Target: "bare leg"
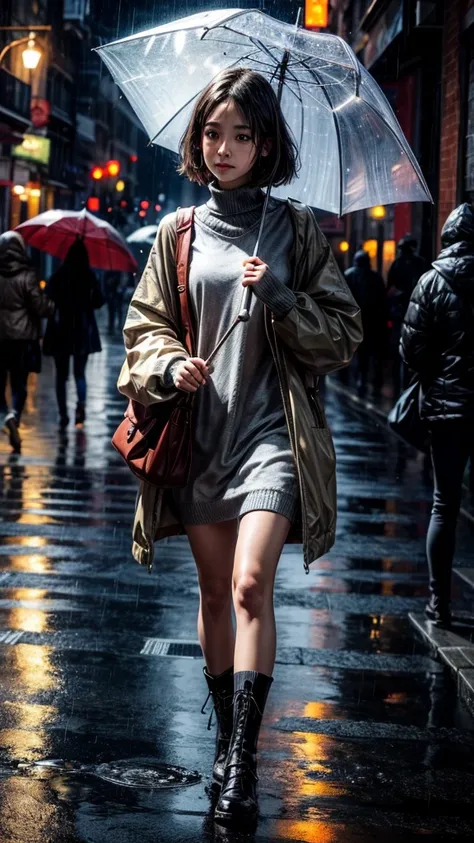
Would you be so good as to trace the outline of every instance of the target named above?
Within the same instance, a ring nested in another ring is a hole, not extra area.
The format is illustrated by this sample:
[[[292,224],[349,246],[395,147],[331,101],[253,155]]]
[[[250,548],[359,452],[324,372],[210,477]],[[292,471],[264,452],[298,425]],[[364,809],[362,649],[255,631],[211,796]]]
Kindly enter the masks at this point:
[[[234,634],[231,610],[232,574],[234,555],[237,538],[237,521],[233,520],[216,524],[196,525],[184,525],[197,566],[200,591],[200,605],[198,619],[198,634],[208,672],[217,675],[228,669],[233,663],[234,651]]]
[[[235,556],[233,578],[233,599],[237,625],[234,665],[235,673],[246,670],[253,670],[271,677],[273,671],[276,649],[276,632],[273,601],[274,580],[279,559],[290,528],[290,521],[282,515],[265,511],[253,511],[245,515],[241,520]]]

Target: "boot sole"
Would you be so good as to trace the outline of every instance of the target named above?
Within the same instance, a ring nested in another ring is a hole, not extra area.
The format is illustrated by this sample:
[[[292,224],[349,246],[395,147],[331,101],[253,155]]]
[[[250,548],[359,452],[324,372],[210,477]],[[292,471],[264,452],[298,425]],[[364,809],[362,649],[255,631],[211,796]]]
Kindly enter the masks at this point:
[[[242,828],[253,825],[257,821],[258,815],[258,809],[250,815],[241,816],[243,815],[238,816],[220,811],[216,809],[214,813],[214,819],[217,824]]]

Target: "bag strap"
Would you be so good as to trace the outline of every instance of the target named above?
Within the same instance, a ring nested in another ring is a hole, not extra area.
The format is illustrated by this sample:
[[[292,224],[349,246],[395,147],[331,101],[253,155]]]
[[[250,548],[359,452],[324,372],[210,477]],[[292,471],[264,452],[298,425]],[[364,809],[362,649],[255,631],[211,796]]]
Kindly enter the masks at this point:
[[[194,214],[195,206],[187,208],[178,208],[176,220],[176,262],[178,286],[181,314],[181,319],[184,330],[184,343],[190,355],[193,356],[194,340],[193,331],[189,308],[188,293],[188,285],[191,247],[193,232]]]

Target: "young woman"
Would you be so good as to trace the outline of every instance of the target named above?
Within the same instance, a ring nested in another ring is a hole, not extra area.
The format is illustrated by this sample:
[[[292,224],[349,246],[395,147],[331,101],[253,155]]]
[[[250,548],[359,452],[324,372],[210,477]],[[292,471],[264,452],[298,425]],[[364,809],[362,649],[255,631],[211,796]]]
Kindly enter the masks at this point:
[[[176,234],[174,213],[163,219],[143,277],[133,297],[124,329],[127,357],[119,381],[119,390],[146,406],[169,399],[178,390],[194,394],[192,475],[187,486],[171,493],[142,484],[134,527],[134,556],[150,567],[155,539],[186,531],[195,558],[200,588],[198,632],[206,664],[204,672],[217,714],[218,728],[213,780],[221,789],[214,816],[224,823],[256,817],[256,755],[258,735],[274,666],[276,641],[273,595],[275,572],[286,539],[303,541],[305,568],[333,544],[335,524],[335,462],[331,438],[317,394],[317,376],[347,365],[362,337],[359,310],[308,207],[271,199],[259,256],[252,258],[264,201],[262,185],[289,183],[296,173],[298,155],[270,84],[261,75],[243,68],[222,71],[200,96],[183,140],[181,172],[192,180],[209,186],[210,200],[196,209],[189,279],[189,295],[195,334],[195,356],[189,356],[182,343],[174,253]],[[254,294],[250,321],[238,326],[216,357],[212,373],[204,361],[239,311],[245,286],[251,286]],[[235,633],[230,612],[233,603],[236,620]]]
[[[47,294],[54,301],[56,308],[54,315],[48,322],[43,345],[43,354],[54,356],[56,371],[56,394],[59,412],[59,424],[63,430],[69,425],[66,391],[69,376],[70,360],[72,356],[77,396],[75,422],[76,426],[82,426],[85,420],[85,411],[87,387],[86,380],[86,367],[89,354],[101,351],[101,343],[94,311],[103,305],[104,299],[94,272],[90,269],[88,253],[84,242],[78,238],[71,246],[61,267],[50,278],[47,287]]]
[[[460,508],[464,473],[469,459],[474,460],[474,214],[471,206],[464,202],[448,216],[441,233],[442,250],[429,271],[419,281],[411,297],[401,335],[400,353],[406,364],[419,375],[423,390],[420,414],[428,423],[431,434],[431,456],[434,480],[434,498],[427,538],[430,598],[425,610],[427,618],[442,627],[451,626],[451,582],[456,526]]]

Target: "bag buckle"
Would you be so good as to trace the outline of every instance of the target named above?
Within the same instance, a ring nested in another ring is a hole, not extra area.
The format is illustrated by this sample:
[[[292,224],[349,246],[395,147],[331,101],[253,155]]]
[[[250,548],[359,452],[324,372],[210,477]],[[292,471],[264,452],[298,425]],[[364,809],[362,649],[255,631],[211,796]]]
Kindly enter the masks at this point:
[[[127,443],[129,443],[132,439],[135,434],[136,430],[136,425],[132,425],[128,428],[127,433]]]

